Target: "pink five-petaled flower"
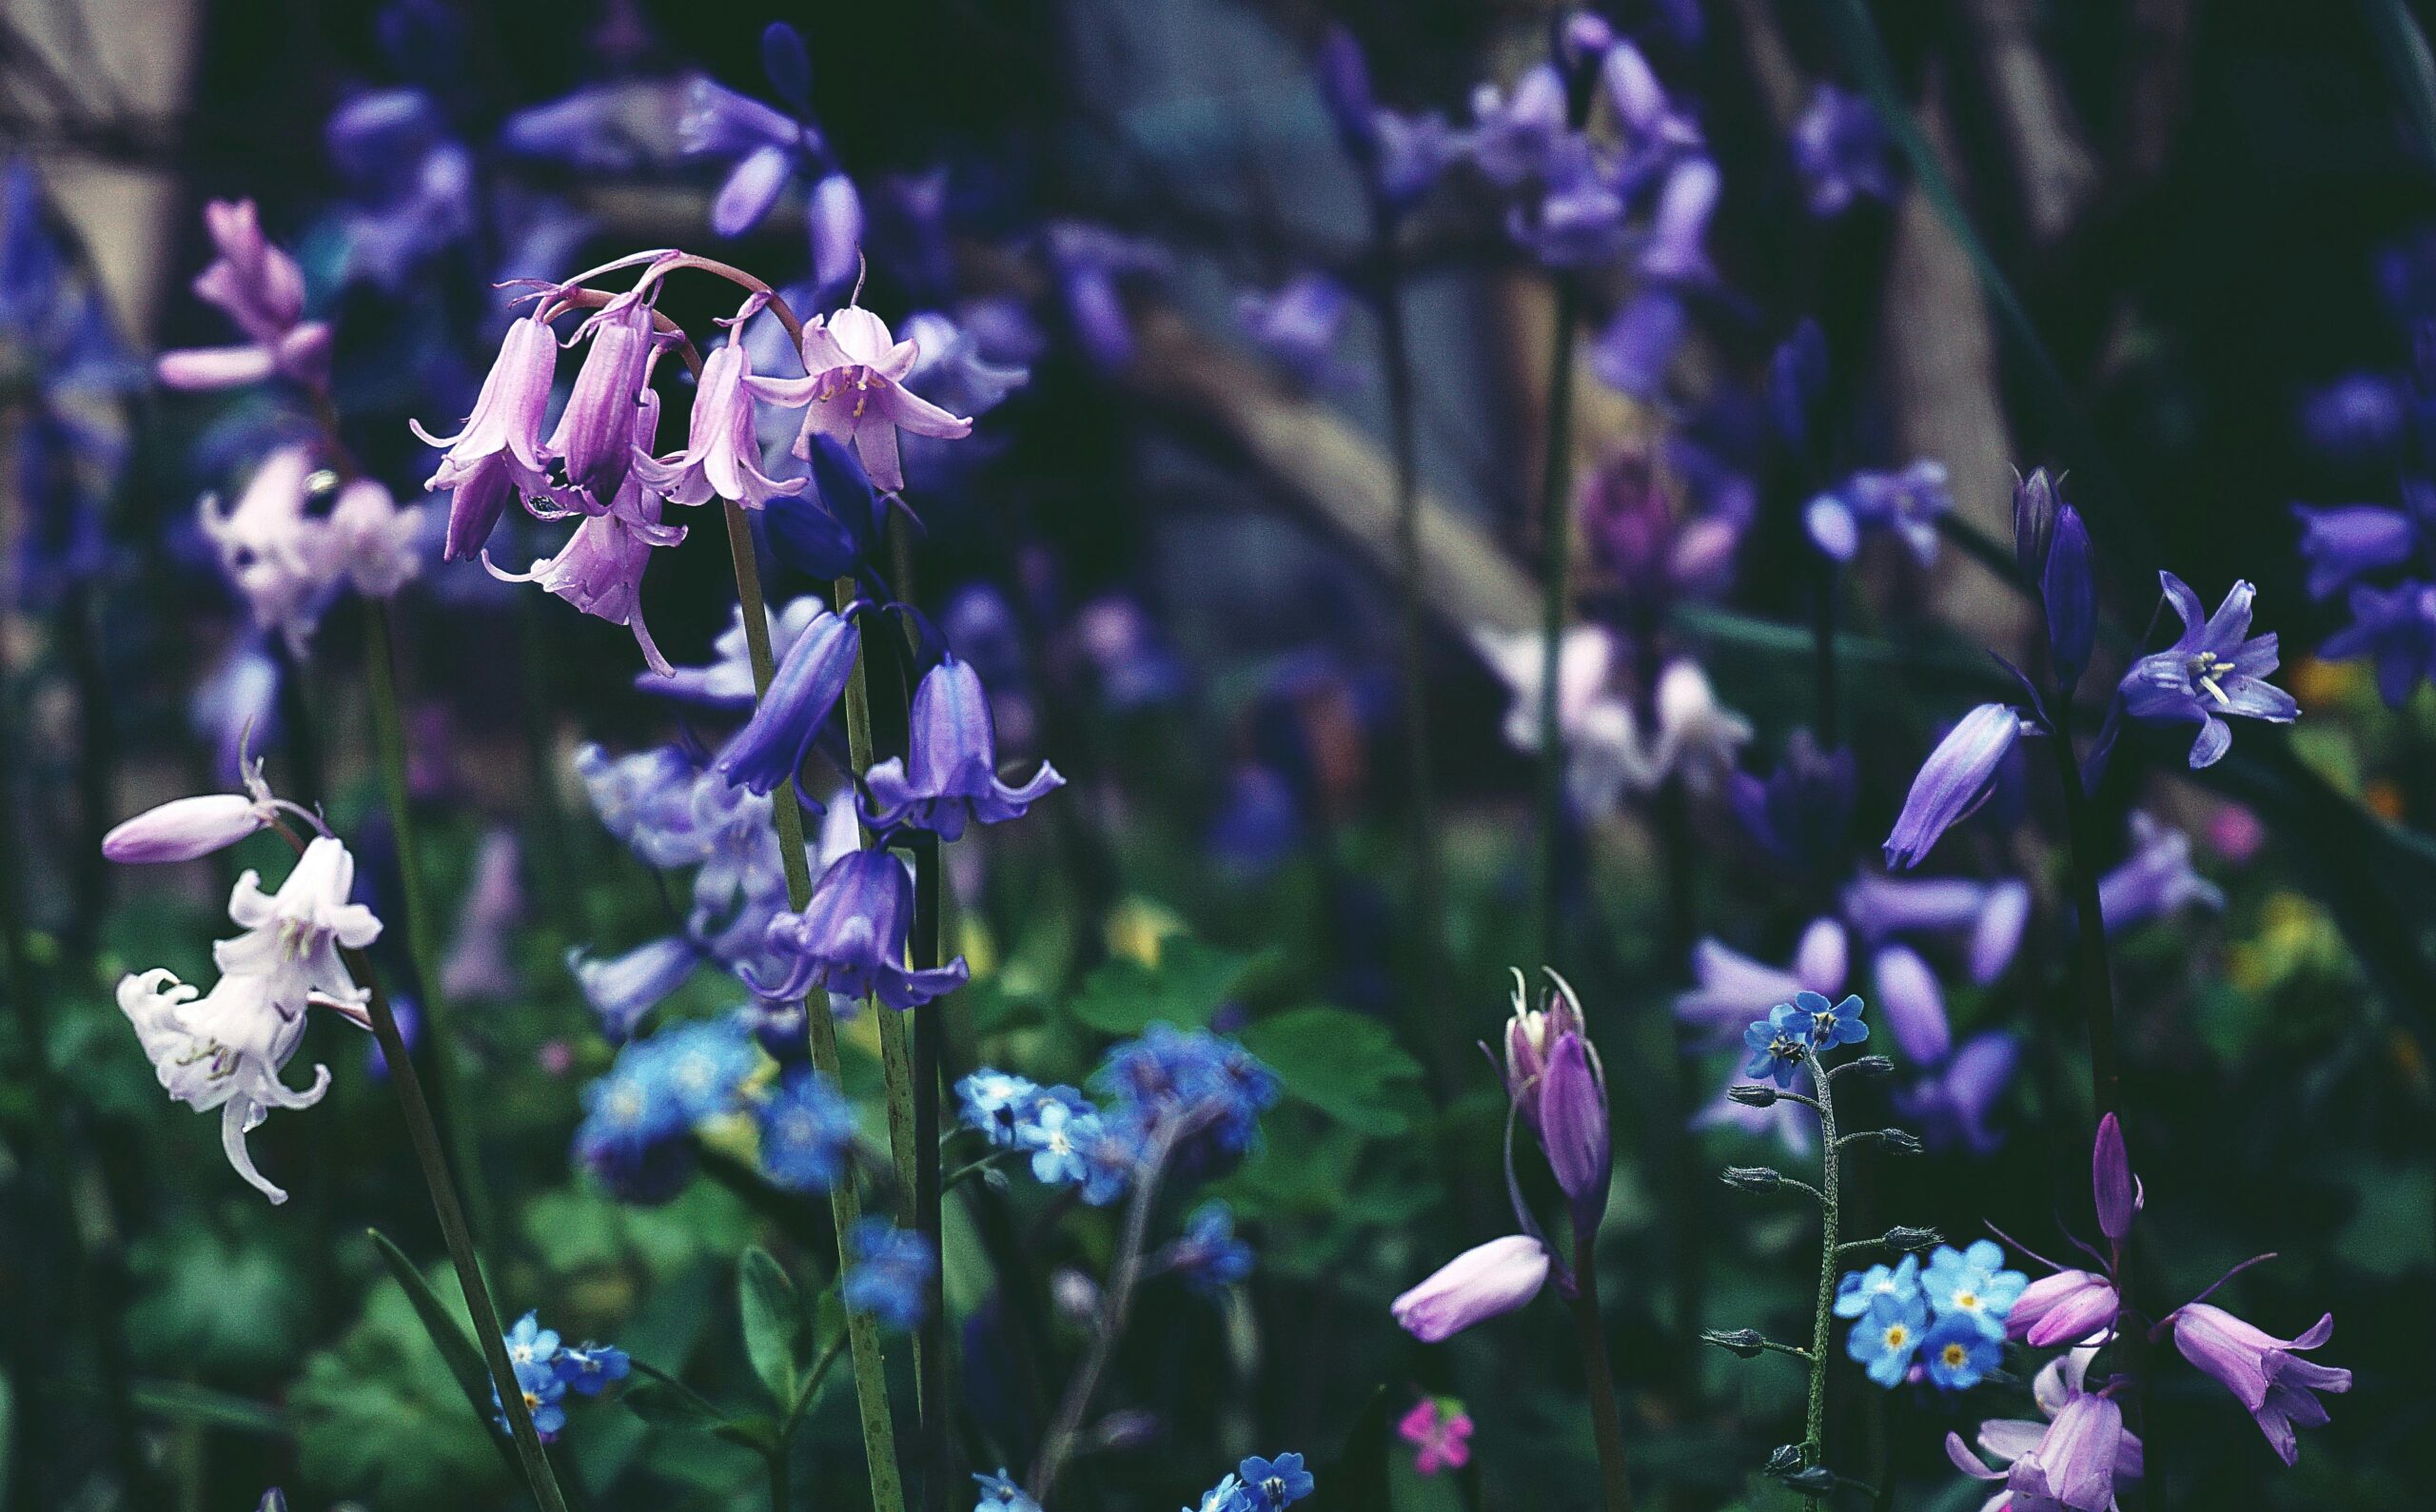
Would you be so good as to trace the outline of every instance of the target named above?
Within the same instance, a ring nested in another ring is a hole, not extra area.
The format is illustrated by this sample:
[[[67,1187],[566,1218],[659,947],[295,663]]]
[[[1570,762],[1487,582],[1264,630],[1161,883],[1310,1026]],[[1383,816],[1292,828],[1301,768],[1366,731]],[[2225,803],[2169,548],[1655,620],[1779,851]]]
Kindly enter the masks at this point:
[[[2256,1422],[2279,1458],[2289,1466],[2297,1459],[2296,1426],[2323,1426],[2329,1418],[2314,1392],[2348,1392],[2352,1373],[2299,1358],[2299,1352],[2315,1349],[2330,1340],[2333,1324],[2330,1312],[2297,1339],[2279,1339],[2219,1308],[2195,1301],[2169,1316],[2178,1349],[2191,1363],[2231,1391]]]
[[[1553,1262],[1543,1243],[1529,1235],[1511,1235],[1485,1243],[1461,1254],[1391,1303],[1391,1312],[1397,1323],[1424,1343],[1438,1343],[1475,1324],[1514,1311],[1535,1297],[1546,1282]]]
[[[224,310],[248,340],[243,345],[165,351],[156,363],[156,375],[166,386],[189,390],[228,388],[282,375],[318,388],[327,382],[330,332],[324,323],[304,321],[304,287],[301,270],[293,258],[270,244],[262,232],[254,203],[249,201],[207,203],[204,219],[220,255],[193,283],[195,294]]]
[[[1475,1426],[1459,1403],[1436,1398],[1424,1398],[1399,1423],[1399,1436],[1416,1447],[1415,1469],[1424,1476],[1434,1476],[1444,1469],[1461,1469],[1470,1459],[1469,1441]]]
[[[1977,1480],[2005,1482],[2004,1489],[1983,1505],[1982,1512],[2107,1512],[2114,1503],[2116,1484],[2139,1480],[2145,1467],[2139,1439],[2124,1429],[2121,1409],[2110,1397],[2082,1391],[2085,1373],[2096,1350],[2079,1349],[2048,1364],[2033,1382],[2033,1398],[2049,1422],[1999,1419],[1983,1422],[1976,1437],[1979,1448],[2006,1468],[1988,1469],[1956,1433],[1946,1436],[1947,1453],[1957,1468]]]
[[[807,325],[801,342],[806,377],[795,380],[758,379],[752,382],[756,394],[789,407],[807,406],[795,454],[809,457],[811,436],[825,435],[853,446],[874,486],[891,493],[904,488],[896,434],[900,428],[921,436],[952,440],[970,434],[972,422],[924,401],[902,386],[920,356],[915,343],[895,341],[884,320],[851,304]]]

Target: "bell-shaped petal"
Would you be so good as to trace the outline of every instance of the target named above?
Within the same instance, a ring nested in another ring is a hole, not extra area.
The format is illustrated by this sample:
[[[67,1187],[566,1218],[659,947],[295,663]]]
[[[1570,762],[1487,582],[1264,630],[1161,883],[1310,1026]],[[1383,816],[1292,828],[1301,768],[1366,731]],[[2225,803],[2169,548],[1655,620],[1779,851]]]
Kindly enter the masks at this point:
[[[1540,1081],[1537,1121],[1541,1141],[1560,1187],[1571,1202],[1578,1233],[1593,1231],[1607,1204],[1612,1168],[1607,1092],[1595,1055],[1581,1034],[1568,1032],[1557,1039]]]
[[[716,761],[717,769],[733,784],[765,795],[794,779],[808,751],[843,693],[860,650],[860,629],[854,621],[824,609],[815,614],[775,670],[770,685],[747,724],[732,737]]]
[[[2109,1278],[2087,1270],[2062,1270],[2029,1284],[2005,1320],[2008,1337],[2041,1348],[2078,1344],[2111,1331],[2120,1311],[2120,1297]]]
[[[1986,799],[2002,761],[2023,731],[2022,717],[2008,704],[1988,703],[1972,710],[1954,728],[1920,768],[1884,849],[1890,868],[1915,867],[1946,831],[1976,809]]]
[[[1390,1311],[1396,1322],[1424,1343],[1438,1343],[1478,1323],[1514,1311],[1534,1298],[1546,1283],[1552,1259],[1540,1240],[1524,1235],[1513,1235],[1485,1243],[1456,1257],[1426,1279],[1392,1301]]]
[[[1021,786],[1010,785],[997,776],[994,728],[987,692],[971,665],[949,654],[920,680],[911,706],[910,759],[894,757],[874,765],[865,776],[871,800],[865,815],[876,830],[907,826],[928,830],[950,841],[960,837],[968,822],[995,823],[1022,816],[1031,804],[1065,782],[1047,762]]]
[[[123,821],[105,835],[100,847],[107,859],[126,864],[148,864],[192,860],[229,847],[265,828],[274,816],[268,806],[244,794],[214,794],[178,798]]]

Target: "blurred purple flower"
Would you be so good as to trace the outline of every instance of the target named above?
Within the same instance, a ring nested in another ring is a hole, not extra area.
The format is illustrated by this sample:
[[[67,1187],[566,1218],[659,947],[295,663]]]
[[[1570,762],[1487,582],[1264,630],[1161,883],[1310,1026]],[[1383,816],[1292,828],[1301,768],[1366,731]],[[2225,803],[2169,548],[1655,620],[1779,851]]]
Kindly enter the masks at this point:
[[[1943,1066],[1930,1069],[1909,1086],[1896,1089],[1893,1098],[1901,1116],[1918,1126],[1923,1139],[1933,1149],[1961,1149],[1980,1157],[1993,1153],[2002,1143],[2001,1135],[1991,1126],[1991,1114],[2010,1086],[2018,1065],[2020,1047],[2015,1036],[2003,1031],[1987,1031],[1965,1041]]]
[[[2100,912],[2110,933],[2194,905],[2220,912],[2226,904],[2224,892],[2193,870],[2190,838],[2183,832],[2167,827],[2143,811],[2131,813],[2132,851],[2125,860],[2099,879]]]
[[[1764,779],[1739,771],[1729,777],[1726,797],[1744,833],[1775,861],[1801,876],[1823,877],[1848,865],[1851,824],[1857,788],[1857,762],[1849,748],[1821,752],[1810,733],[1802,728],[1789,737],[1783,761]]]
[[[1663,395],[1668,373],[1689,329],[1689,312],[1677,290],[1658,283],[1639,286],[1621,305],[1594,342],[1590,354],[1593,370],[1603,383],[1631,398],[1651,402]]]
[[[472,878],[460,907],[453,937],[438,968],[442,991],[451,1001],[507,998],[515,994],[520,979],[508,952],[514,929],[524,920],[524,899],[519,873],[522,852],[514,831],[503,827],[487,832],[476,852]]]
[[[1804,184],[1807,203],[1812,214],[1824,218],[1840,215],[1863,198],[1892,201],[1900,187],[1894,161],[1894,144],[1884,125],[1867,100],[1831,85],[1820,83],[1791,135],[1793,161]]]
[[[1077,222],[1054,222],[1046,229],[1046,250],[1072,330],[1089,361],[1104,371],[1121,371],[1131,363],[1136,341],[1120,288],[1125,280],[1163,276],[1170,265],[1164,251],[1148,243],[1124,237],[1104,227]]]
[[[755,683],[740,604],[731,610],[731,623],[713,641],[713,661],[701,667],[678,666],[666,677],[648,672],[637,676],[637,690],[723,712],[750,715],[756,703]],[[774,658],[782,660],[806,628],[827,610],[819,595],[806,594],[791,599],[776,613],[765,609]]]
[[[1831,997],[1843,992],[1849,970],[1848,939],[1842,924],[1821,917],[1806,927],[1790,968],[1773,968],[1732,951],[1714,938],[1703,938],[1695,948],[1692,964],[1697,985],[1678,995],[1673,1011],[1678,1023],[1691,1029],[1706,1048],[1722,1048],[1738,1042],[1744,1026],[1774,1004],[1786,1002],[1805,991]]]
[[[2367,464],[2391,456],[2405,433],[2410,405],[2407,383],[2393,375],[2365,371],[2342,375],[2304,396],[2300,410],[2300,429],[2308,443],[2335,462]]]
[[[2255,588],[2246,580],[2235,582],[2212,617],[2207,616],[2195,593],[2171,571],[2160,574],[2165,595],[2183,621],[2184,631],[2171,649],[2140,658],[2124,676],[2120,691],[2126,715],[2149,722],[2197,722],[2200,728],[2188,760],[2193,771],[2212,765],[2229,751],[2233,736],[2224,715],[2259,718],[2273,723],[2291,723],[2301,712],[2291,695],[2264,680],[2278,665],[2278,637],[2272,633],[2253,638],[2249,635]]]
[[[1857,472],[1837,490],[1813,499],[1805,510],[1805,526],[1817,548],[1837,562],[1849,562],[1856,555],[1865,533],[1882,531],[1898,536],[1923,567],[1934,565],[1936,554],[1938,521],[1954,510],[1946,468],[1941,461],[1925,458],[1897,472]]]
[[[1271,292],[1245,292],[1237,298],[1236,314],[1243,330],[1258,347],[1297,381],[1313,387],[1332,387],[1348,377],[1335,356],[1353,300],[1345,286],[1324,273],[1306,273]]]
[[[2417,544],[2411,519],[2400,510],[2368,504],[2321,509],[2295,503],[2291,511],[2301,526],[2300,552],[2309,566],[2307,588],[2312,598],[2323,599],[2357,578],[2408,561]]]
[[[1882,947],[1874,957],[1875,1002],[1900,1052],[1914,1064],[1930,1067],[1943,1060],[1952,1048],[1952,1034],[1940,985],[1925,959],[1907,946],[1896,944]]]
[[[1845,918],[1867,940],[1956,933],[1967,934],[1967,954],[1972,979],[1981,986],[1994,981],[2014,959],[2026,927],[2032,901],[2028,886],[2015,878],[1990,884],[1960,878],[1892,877],[1863,873],[1845,888],[1841,901]]]
[[[2366,585],[2354,586],[2348,600],[2353,622],[2334,634],[2320,647],[2319,656],[2328,660],[2374,658],[2377,686],[2386,702],[2396,709],[2404,705],[2423,679],[2436,679],[2436,583],[2411,579],[2389,590]]]
[[[419,88],[393,88],[360,93],[335,109],[324,127],[324,144],[333,162],[357,197],[336,216],[345,243],[344,278],[366,280],[395,295],[421,263],[469,234],[476,223],[474,160],[463,144],[448,136],[438,104]]]
[[[247,340],[245,345],[165,351],[156,362],[156,375],[166,386],[182,389],[214,389],[246,384],[279,375],[318,389],[327,383],[330,332],[325,324],[303,321],[305,289],[301,270],[292,257],[267,242],[252,200],[234,202],[211,201],[205,207],[205,223],[219,254],[191,285],[198,296],[223,309]]]
[[[1635,609],[1660,613],[1675,596],[1705,594],[1719,589],[1728,579],[1742,532],[1734,521],[1714,514],[1679,515],[1669,490],[1660,483],[1656,463],[1647,452],[1628,447],[1614,454],[1584,481],[1579,502],[1583,532]]]

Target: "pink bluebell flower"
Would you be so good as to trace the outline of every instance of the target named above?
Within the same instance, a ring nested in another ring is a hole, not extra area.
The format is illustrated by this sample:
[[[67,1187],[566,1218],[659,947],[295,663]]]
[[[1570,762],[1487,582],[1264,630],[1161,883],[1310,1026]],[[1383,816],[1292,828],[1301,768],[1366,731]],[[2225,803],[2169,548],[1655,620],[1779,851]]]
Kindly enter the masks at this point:
[[[2296,1339],[2279,1339],[2214,1306],[2194,1301],[2168,1316],[2177,1347],[2186,1359],[2227,1387],[2251,1415],[2278,1457],[2289,1466],[2297,1461],[2297,1428],[2322,1426],[2329,1420],[2317,1392],[2345,1393],[2351,1387],[2351,1371],[2300,1358],[2329,1341],[2333,1325],[2330,1312]]]
[[[165,351],[156,362],[156,376],[168,387],[194,390],[240,386],[281,375],[318,389],[327,383],[330,332],[326,324],[303,320],[305,291],[302,272],[294,259],[269,242],[262,230],[253,201],[210,201],[204,209],[205,222],[219,255],[192,284],[195,294],[225,311],[246,339],[246,345]]]
[[[2139,1440],[2124,1429],[2121,1408],[2111,1397],[2080,1389],[2087,1355],[2079,1352],[2059,1359],[2041,1372],[2034,1386],[2035,1400],[2050,1421],[1990,1420],[1980,1424],[1978,1446],[2004,1468],[1991,1470],[1956,1433],[1947,1435],[1947,1454],[1957,1469],[1977,1480],[2004,1483],[2004,1492],[1989,1505],[2022,1512],[2111,1512],[2119,1486],[2140,1479],[2144,1463]]]
[[[972,420],[953,415],[904,387],[920,356],[914,342],[895,340],[886,323],[869,311],[851,304],[805,326],[801,351],[806,378],[755,380],[754,392],[782,405],[805,409],[795,453],[808,459],[814,436],[827,436],[852,446],[874,485],[890,494],[904,488],[898,447],[898,431],[950,440],[970,434]]]
[[[1519,1234],[1494,1240],[1460,1254],[1427,1278],[1394,1300],[1390,1310],[1396,1322],[1423,1343],[1438,1343],[1474,1325],[1518,1309],[1537,1296],[1548,1279],[1552,1260],[1544,1245],[1537,1238]]]
[[[541,435],[556,368],[557,342],[547,326],[528,316],[512,323],[463,427],[453,436],[437,438],[410,420],[410,429],[427,444],[447,450],[442,464],[425,483],[426,489],[452,493],[443,560],[474,560],[511,500],[542,496],[548,491],[547,463],[550,454]]]

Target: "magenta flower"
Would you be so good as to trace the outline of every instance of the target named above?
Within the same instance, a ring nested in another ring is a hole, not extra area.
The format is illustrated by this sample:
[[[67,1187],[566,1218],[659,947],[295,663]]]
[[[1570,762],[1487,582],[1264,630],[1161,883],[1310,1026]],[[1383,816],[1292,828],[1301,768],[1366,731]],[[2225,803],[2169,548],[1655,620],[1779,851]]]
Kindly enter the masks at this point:
[[[2296,1426],[2323,1426],[2329,1419],[2316,1392],[2344,1393],[2351,1387],[2351,1372],[2299,1358],[2300,1352],[2317,1349],[2330,1339],[2333,1325],[2330,1312],[2297,1339],[2279,1339],[2215,1306],[2193,1301],[2167,1318],[2179,1350],[2190,1362],[2224,1384],[2251,1415],[2272,1448],[2289,1467],[2297,1458]]]
[[[1394,1300],[1390,1310],[1397,1323],[1424,1343],[1439,1343],[1476,1324],[1516,1310],[1534,1298],[1546,1282],[1553,1262],[1545,1247],[1538,1238],[1518,1234],[1494,1240],[1460,1254],[1424,1280]]]
[[[889,493],[904,488],[896,435],[900,428],[920,436],[952,439],[969,435],[972,423],[911,393],[902,385],[919,359],[917,344],[894,340],[885,321],[859,306],[850,305],[805,327],[802,348],[806,378],[755,380],[754,393],[789,407],[807,406],[795,450],[797,456],[810,457],[812,436],[823,434],[853,447],[874,485]]]
[[[1436,1398],[1424,1398],[1399,1422],[1398,1432],[1403,1439],[1416,1447],[1415,1469],[1424,1476],[1434,1476],[1444,1469],[1460,1469],[1469,1462],[1473,1422],[1457,1402]]]
[[[2008,1337],[2040,1347],[2092,1341],[2112,1330],[2120,1310],[2120,1296],[2109,1277],[2084,1270],[2065,1269],[2029,1284],[2006,1319]]]
[[[547,490],[546,462],[550,455],[540,437],[555,374],[557,343],[548,327],[529,316],[512,323],[463,427],[453,436],[437,438],[411,420],[408,425],[424,443],[446,450],[442,463],[425,483],[426,490],[452,492],[443,560],[473,560],[480,552],[511,498],[539,496]]]
[[[252,200],[209,202],[205,207],[205,224],[218,249],[219,257],[193,281],[194,293],[224,310],[247,340],[243,345],[168,351],[156,360],[156,376],[168,387],[191,390],[226,388],[283,375],[316,388],[327,383],[330,331],[324,323],[303,321],[304,289],[302,272],[293,258],[270,244],[262,231]]]
[[[763,470],[754,414],[755,380],[749,344],[733,333],[730,341],[705,359],[694,402],[686,449],[664,460],[646,459],[638,463],[647,482],[679,504],[697,505],[716,498],[733,500],[749,508],[759,508],[774,497],[797,495],[810,480],[774,481]],[[756,292],[726,324],[736,333],[767,304],[768,295]]]

